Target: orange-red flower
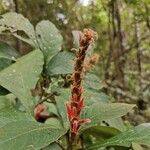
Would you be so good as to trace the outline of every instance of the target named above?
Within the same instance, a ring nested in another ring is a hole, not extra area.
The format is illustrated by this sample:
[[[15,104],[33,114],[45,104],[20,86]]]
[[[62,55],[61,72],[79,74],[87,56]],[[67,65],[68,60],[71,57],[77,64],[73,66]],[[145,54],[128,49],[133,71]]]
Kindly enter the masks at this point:
[[[82,97],[83,91],[82,84],[84,60],[85,58],[86,52],[88,49],[88,48],[93,41],[94,39],[95,33],[93,30],[89,29],[84,29],[83,33],[80,36],[80,41],[79,39],[80,45],[80,46],[78,50],[76,52],[76,58],[75,62],[74,71],[72,75],[71,93],[71,96],[70,103],[67,103],[66,105],[68,118],[70,122],[70,123],[71,136],[77,135],[80,128],[82,124],[91,122],[90,121],[90,119],[82,119],[81,116],[81,112],[84,106],[84,98]]]

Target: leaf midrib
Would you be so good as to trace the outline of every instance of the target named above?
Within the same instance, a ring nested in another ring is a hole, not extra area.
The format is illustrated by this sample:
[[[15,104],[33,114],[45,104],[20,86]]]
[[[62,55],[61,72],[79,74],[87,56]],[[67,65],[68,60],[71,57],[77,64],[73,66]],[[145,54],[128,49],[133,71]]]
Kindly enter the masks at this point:
[[[3,144],[7,142],[18,138],[18,137],[23,136],[23,135],[28,134],[32,132],[40,130],[38,131],[42,130],[45,130],[51,128],[49,129],[53,129],[62,130],[60,128],[56,128],[53,126],[47,126],[49,127],[45,127],[33,129],[29,131],[25,132],[21,133],[23,134],[18,134],[18,135],[12,138],[10,138],[1,142],[0,143],[1,144]],[[14,122],[15,122],[15,121],[14,120]],[[17,120],[17,122],[18,122],[18,121]],[[11,121],[11,123],[12,123],[12,122]]]

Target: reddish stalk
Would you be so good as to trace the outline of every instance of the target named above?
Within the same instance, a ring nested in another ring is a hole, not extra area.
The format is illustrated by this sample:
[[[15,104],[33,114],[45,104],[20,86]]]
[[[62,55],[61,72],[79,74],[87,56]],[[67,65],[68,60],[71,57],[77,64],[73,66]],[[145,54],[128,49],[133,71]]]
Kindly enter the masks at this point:
[[[73,145],[76,145],[77,143],[77,138],[79,130],[82,124],[90,122],[90,119],[81,118],[81,112],[84,106],[84,99],[82,95],[83,93],[82,83],[83,75],[83,69],[86,52],[91,44],[93,43],[94,39],[95,33],[93,30],[89,29],[84,29],[83,33],[81,33],[79,43],[80,41],[80,45],[76,52],[76,58],[74,67],[74,71],[72,75],[71,92],[71,96],[70,103],[67,103],[66,108],[67,106],[67,110],[68,118],[70,122],[70,138],[71,148],[67,148],[71,150],[72,150]]]

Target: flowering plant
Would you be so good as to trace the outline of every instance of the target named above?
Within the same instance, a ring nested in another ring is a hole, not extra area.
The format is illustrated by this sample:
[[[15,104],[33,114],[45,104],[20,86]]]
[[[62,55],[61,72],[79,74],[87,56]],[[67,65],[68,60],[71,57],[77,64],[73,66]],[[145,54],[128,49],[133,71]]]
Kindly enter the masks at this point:
[[[70,141],[72,142],[76,139],[75,138],[79,131],[81,124],[90,122],[90,119],[81,119],[81,112],[84,106],[84,99],[82,96],[83,88],[81,84],[83,76],[84,59],[85,59],[86,52],[88,49],[90,45],[93,41],[94,35],[95,35],[94,31],[93,31],[89,29],[85,29],[83,33],[80,34],[80,38],[79,41],[80,45],[78,49],[76,51],[76,56],[74,68],[74,71],[72,75],[71,93],[71,101],[69,105],[67,102],[67,112],[70,123],[70,127],[71,133]]]
[[[33,25],[29,21],[29,20],[20,14],[11,12],[1,16],[0,23],[0,34],[7,36],[8,32],[20,40],[26,43],[32,47],[29,53],[22,56],[18,51],[6,43],[1,41],[0,44],[0,126],[0,150],[27,150],[31,149],[38,150],[62,150],[67,150],[90,149],[95,150],[101,147],[112,147],[117,150],[116,146],[125,147],[131,147],[133,142],[146,145],[149,145],[150,133],[150,125],[147,123],[131,128],[127,128],[122,121],[121,117],[133,109],[134,105],[119,103],[112,103],[111,98],[104,93],[100,85],[100,80],[92,71],[98,57],[94,54],[93,56],[88,54],[92,47],[96,33],[90,29],[84,29],[83,32],[75,31],[77,37],[73,37],[79,45],[75,52],[62,51],[61,47],[63,43],[63,39],[57,28],[50,21],[46,20],[39,22],[34,29]],[[70,101],[68,101],[70,96]]]

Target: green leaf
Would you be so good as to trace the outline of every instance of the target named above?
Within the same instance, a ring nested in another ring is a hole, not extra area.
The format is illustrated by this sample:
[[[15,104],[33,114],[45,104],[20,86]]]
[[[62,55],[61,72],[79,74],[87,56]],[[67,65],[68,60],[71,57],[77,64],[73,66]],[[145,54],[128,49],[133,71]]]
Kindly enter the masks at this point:
[[[53,56],[57,54],[60,51],[61,47],[63,38],[62,37],[59,31],[54,24],[47,20],[46,20],[39,22],[36,27],[36,32],[38,44],[44,55],[46,59],[47,64]]]
[[[82,116],[83,118],[87,118],[91,119],[91,124],[90,122],[89,126],[94,126],[100,123],[101,123],[101,121],[108,119],[113,119],[118,118],[124,115],[130,111],[132,110],[132,108],[136,105],[132,105],[120,103],[94,103],[94,104],[90,106],[86,106],[84,110],[83,111]],[[86,125],[86,129],[88,126],[89,125]]]
[[[18,14],[14,12],[9,12],[1,16],[2,18],[0,20],[0,26],[5,27],[5,30],[8,30],[13,33],[13,35],[22,40],[25,42],[29,43],[30,45],[34,45],[35,47],[36,43],[36,38],[34,29],[33,25],[29,22],[29,20],[22,15],[20,14]],[[28,37],[29,38],[24,38],[24,37],[17,34],[17,31],[23,31]]]
[[[39,78],[40,74],[42,70],[43,62],[43,56],[41,52],[42,51],[36,50],[18,59],[17,62],[8,67],[0,72],[0,85],[2,86],[11,92],[17,97],[20,99],[24,107],[28,109],[32,106],[33,102],[32,100],[31,89],[33,89],[35,86]]]
[[[14,98],[10,98],[10,95],[12,94],[10,94],[6,96],[0,96],[0,110],[3,108],[10,106],[15,103],[15,102]]]
[[[120,131],[112,127],[106,126],[95,126],[91,127],[85,130],[82,134],[83,138],[85,142],[86,146],[90,146],[90,145],[95,143],[97,142],[104,141],[106,139],[111,138],[111,137],[116,135],[120,133]]]
[[[60,114],[63,120],[64,127],[67,128],[69,127],[69,123],[67,115],[66,106],[66,102],[69,101],[70,91],[69,89],[63,89],[60,95],[56,97],[56,104],[58,108]]]
[[[74,60],[73,62],[74,56],[75,55],[69,52],[61,52],[59,53],[52,58],[48,64],[48,68],[47,69],[49,74],[51,75],[64,74],[68,74],[73,72],[73,66],[74,62],[73,64]]]
[[[112,119],[108,119],[104,121],[108,124],[108,125],[117,129],[119,129],[117,130],[124,132],[122,131],[126,131],[126,126],[124,124],[124,120],[123,122],[122,118],[116,118]]]
[[[18,149],[21,150],[34,149],[38,150],[53,142],[58,140],[60,137],[66,133],[66,130],[54,127],[54,126],[44,124],[40,124],[34,121],[24,120],[18,120],[20,121],[15,121],[11,122],[0,128],[0,145],[1,149],[6,150],[14,150]]]
[[[44,102],[43,104],[47,107],[47,111],[50,113],[52,113],[58,116],[59,116],[56,105],[53,103]]]
[[[45,123],[45,124],[49,124],[54,126],[58,128],[62,128],[62,125],[60,120],[54,117],[50,117],[52,118],[48,118]]]
[[[93,135],[95,137],[99,138],[100,136],[106,138],[112,137],[113,136],[119,133],[120,133],[120,131],[112,127],[106,126],[96,126],[89,128],[86,130],[85,130],[83,134],[86,133]]]
[[[108,96],[104,93],[103,92],[91,89],[85,88],[85,90],[83,94],[85,99],[85,102],[87,106],[90,106],[95,103],[108,103],[109,101],[109,96]]]
[[[43,150],[62,150],[62,149],[57,143],[53,143],[49,145],[44,148],[41,149]]]
[[[147,145],[150,145],[150,123],[145,123],[140,125],[139,125],[133,128],[132,128],[125,132],[123,132],[107,140],[102,143],[101,142],[99,143],[94,144],[88,148],[86,149],[91,150],[92,150],[97,148],[109,146],[116,146],[114,145],[129,147],[133,142],[136,143]]]
[[[1,57],[0,60],[0,72],[2,70],[10,65],[11,65],[12,61],[9,59]]]
[[[14,107],[9,105],[10,106],[5,107],[0,110],[0,127],[2,127],[11,122],[23,120],[27,120],[34,121],[34,118],[30,115],[27,113],[16,110]]]
[[[84,86],[90,89],[100,90],[102,86],[101,85],[100,80],[96,75],[89,73],[87,73],[84,79]]]
[[[9,66],[12,62],[12,60],[13,60],[19,57],[19,53],[13,48],[9,46],[9,45],[5,43],[0,41],[0,71],[5,68]]]
[[[19,58],[18,57],[20,56],[18,52],[13,48],[8,45],[8,44],[1,41],[0,42],[0,58],[3,58],[1,57],[12,60],[15,59],[11,57]]]
[[[0,145],[1,149],[6,150],[14,150],[18,149],[20,150],[33,149],[40,150],[41,148],[46,146],[53,142],[54,142],[59,138],[66,133],[66,130],[64,129],[60,126],[55,126],[51,124],[41,124],[37,123],[33,117],[32,117],[27,113],[16,110],[14,107],[6,107],[2,109],[1,108],[0,115]],[[21,142],[21,146],[20,144]]]

